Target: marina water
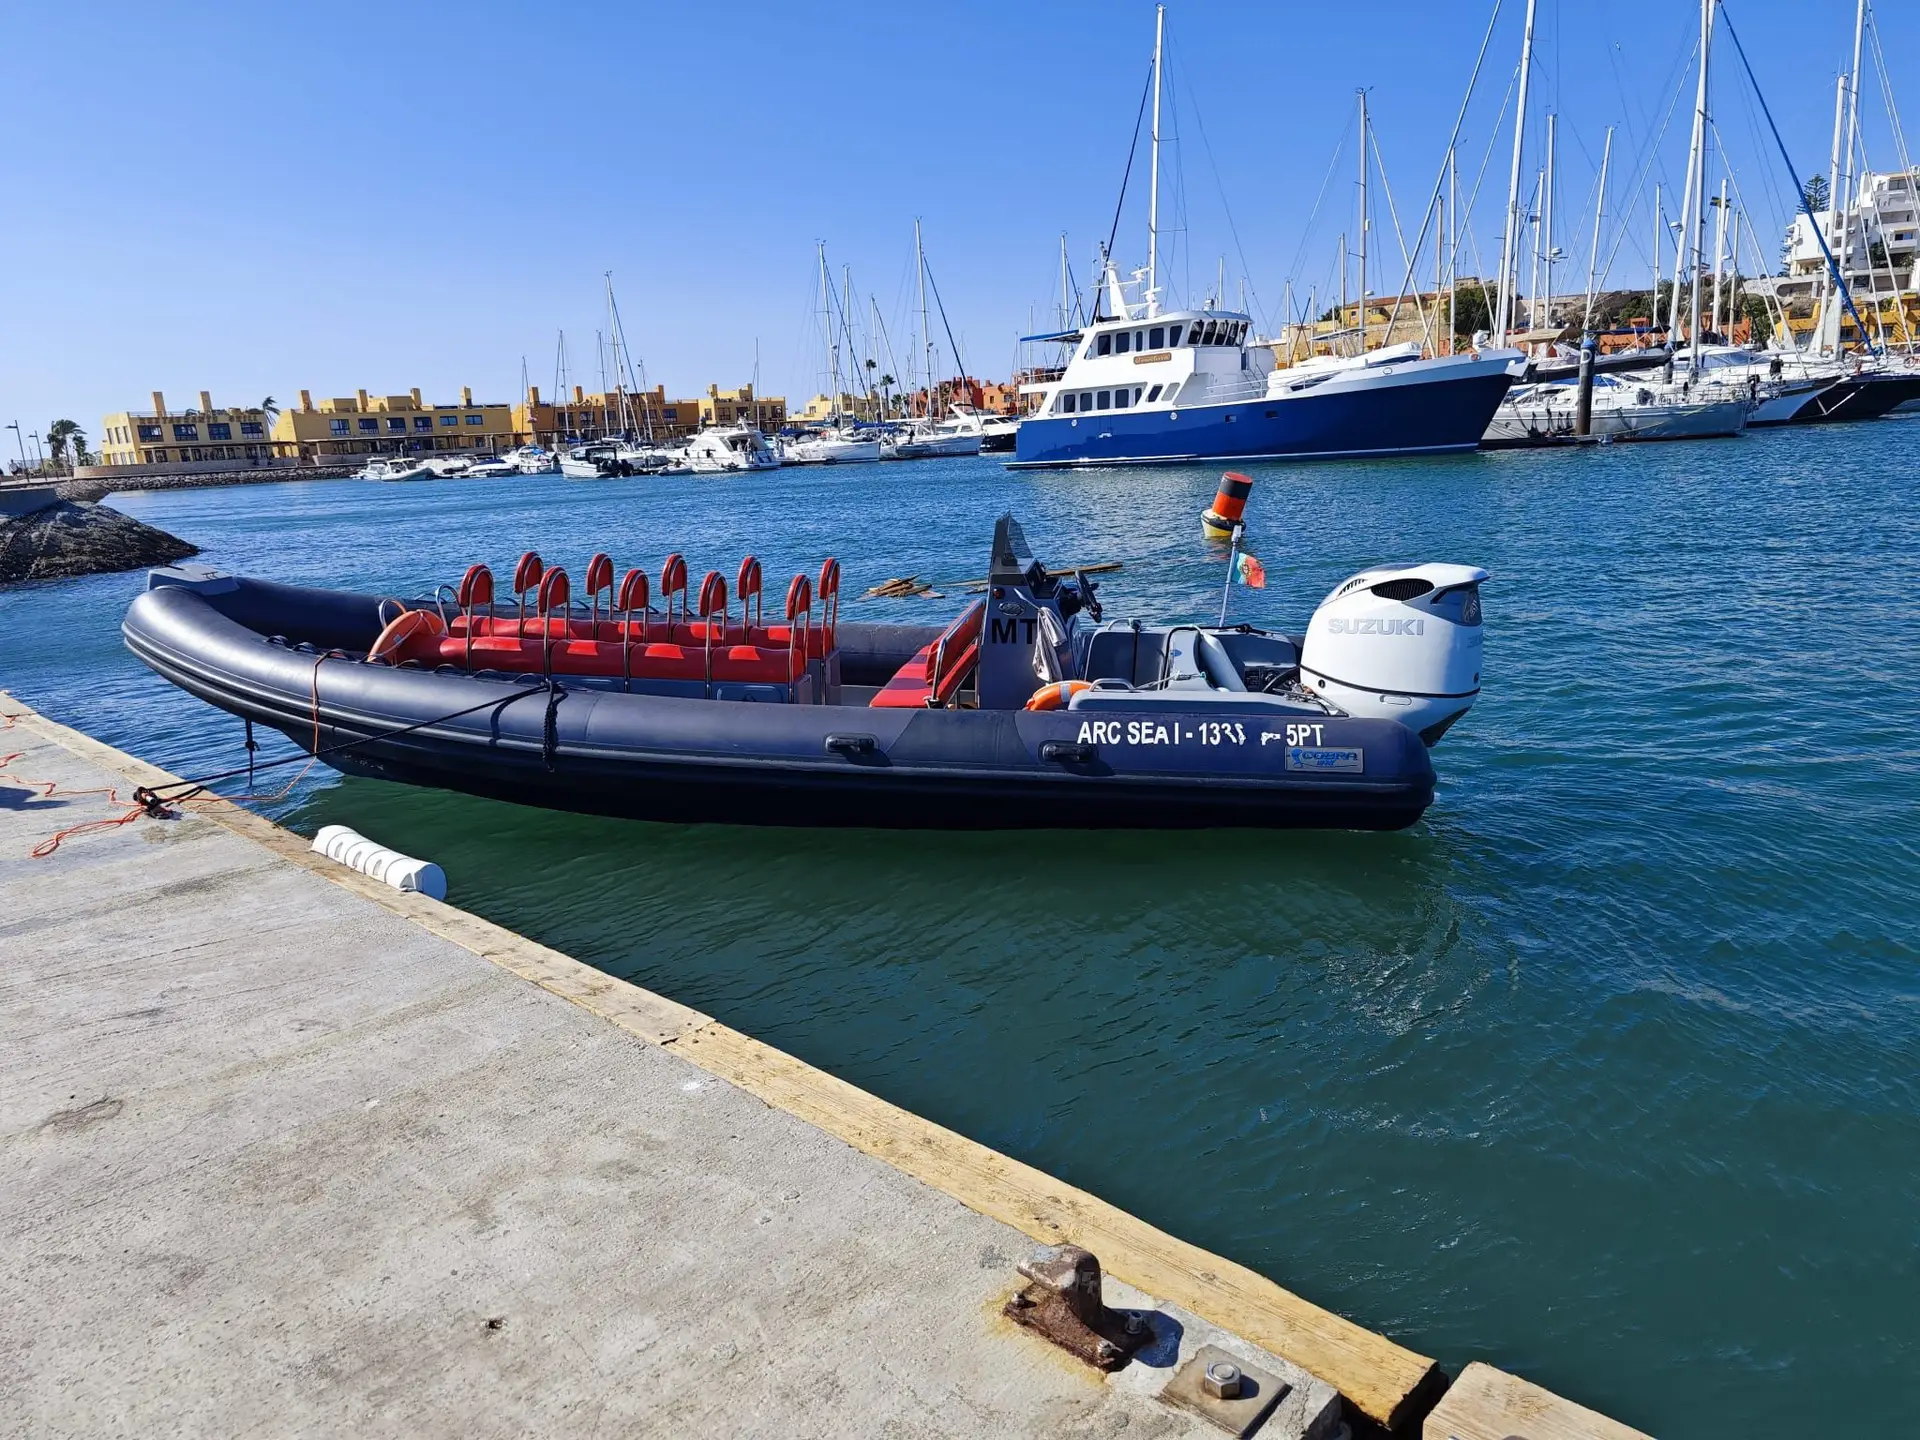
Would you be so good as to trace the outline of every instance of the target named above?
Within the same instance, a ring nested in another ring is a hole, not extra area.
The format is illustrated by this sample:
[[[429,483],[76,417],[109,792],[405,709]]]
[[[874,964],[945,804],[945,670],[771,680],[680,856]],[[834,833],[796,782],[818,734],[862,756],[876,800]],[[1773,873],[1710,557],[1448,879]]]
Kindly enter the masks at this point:
[[[275,812],[303,833],[338,822],[445,866],[453,902],[713,1015],[910,1109],[1047,1170],[1443,1361],[1484,1358],[1665,1437],[1899,1434],[1913,1425],[1907,1379],[1920,1360],[1920,643],[1913,587],[1917,418],[1875,424],[1705,443],[1257,469],[1247,545],[1267,566],[1269,589],[1233,591],[1231,617],[1297,630],[1334,583],[1369,561],[1447,559],[1488,566],[1486,693],[1436,752],[1440,795],[1408,833],[893,833],[666,826],[568,816],[314,771]],[[531,547],[576,571],[595,549],[655,572],[670,549],[727,573],[751,549],[775,578],[839,555],[852,591],[917,572],[948,598],[848,602],[849,619],[936,619],[960,608],[956,582],[984,574],[993,518],[1011,507],[1050,563],[1125,561],[1102,587],[1108,615],[1215,616],[1226,557],[1198,534],[1217,469],[1010,473],[988,458],[729,477],[583,482],[550,477],[394,486],[338,481],[116,497],[109,503],[204,546],[206,562],[238,573],[410,595]],[[118,619],[143,577],[121,574],[0,594],[5,685],[56,717],[189,776],[240,763],[241,724],[158,681],[120,647]]]

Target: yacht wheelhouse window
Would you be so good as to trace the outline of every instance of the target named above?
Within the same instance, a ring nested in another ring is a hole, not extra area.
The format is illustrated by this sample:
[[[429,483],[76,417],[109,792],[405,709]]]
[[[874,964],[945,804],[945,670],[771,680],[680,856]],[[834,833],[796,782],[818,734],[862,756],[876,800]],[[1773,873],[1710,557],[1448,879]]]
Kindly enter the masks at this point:
[[[1075,396],[1071,393],[1064,393],[1057,398],[1055,409],[1056,413],[1070,413],[1074,411],[1075,405]]]
[[[1154,385],[1150,390],[1146,398],[1148,403],[1152,403],[1159,398],[1163,387],[1159,385]]]
[[[1111,352],[1112,336],[1110,332],[1100,334],[1097,338],[1097,355],[1107,355]]]
[[[1111,408],[1111,392],[1106,390],[1097,391],[1096,404],[1097,409],[1103,411]]]
[[[1116,333],[1114,351],[1121,354],[1127,353],[1130,347],[1131,333],[1123,331]]]
[[[1147,347],[1146,340],[1147,336],[1147,332],[1143,330],[1134,332],[1134,347],[1136,351],[1144,351]]]
[[[1136,386],[1133,390],[1133,402],[1136,406],[1141,403],[1142,391],[1142,387]]]
[[[1129,391],[1125,389],[1114,391],[1114,409],[1128,408],[1129,398]]]
[[[1157,350],[1163,347],[1165,331],[1163,327],[1154,327],[1148,332],[1149,348]]]
[[[1182,326],[1177,324],[1169,327],[1167,344],[1172,347],[1178,347],[1181,342]]]

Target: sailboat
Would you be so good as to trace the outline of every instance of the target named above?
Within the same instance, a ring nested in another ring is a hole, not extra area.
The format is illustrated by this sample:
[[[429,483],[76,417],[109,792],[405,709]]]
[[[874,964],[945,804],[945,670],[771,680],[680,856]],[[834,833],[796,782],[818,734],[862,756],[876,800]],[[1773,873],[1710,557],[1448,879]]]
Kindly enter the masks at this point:
[[[1429,359],[1414,345],[1366,351],[1349,357],[1320,357],[1280,367],[1271,344],[1255,339],[1251,314],[1212,303],[1198,308],[1168,308],[1160,281],[1158,247],[1165,6],[1158,6],[1153,61],[1153,110],[1146,266],[1124,283],[1111,255],[1104,257],[1100,296],[1090,323],[1061,333],[1023,338],[1072,346],[1071,358],[1059,376],[1021,386],[1035,406],[1017,430],[1013,468],[1200,462],[1224,459],[1356,457],[1474,450],[1524,358],[1518,350],[1492,349]]]
[[[941,386],[936,379],[938,350],[929,329],[926,290],[927,273],[920,221],[915,220],[915,246],[920,324],[926,370],[926,414],[909,421],[897,431],[888,448],[887,459],[925,459],[978,455],[982,449],[983,427],[975,416],[952,413],[945,408]]]
[[[883,458],[883,446],[878,434],[860,434],[845,414],[831,414],[822,426],[809,428],[798,435],[780,442],[781,457],[787,465],[813,465],[875,462]],[[833,293],[824,252],[824,243],[818,244],[822,334],[825,364],[824,375],[835,409],[845,390],[833,314]],[[843,302],[841,312],[844,329],[846,307]]]
[[[1660,375],[1592,375],[1585,427],[1581,427],[1578,380],[1567,378],[1516,386],[1500,403],[1482,439],[1489,449],[1595,442],[1721,438],[1742,434],[1760,397],[1758,383],[1749,384],[1703,362],[1701,329],[1707,116],[1708,52],[1713,0],[1703,0],[1698,82],[1683,218],[1678,239],[1669,336],[1679,334],[1682,274],[1692,274],[1690,340],[1684,375],[1675,376],[1677,355],[1670,352]],[[1517,258],[1518,181],[1526,123],[1526,106],[1537,0],[1528,0],[1523,39],[1507,230],[1503,237],[1502,306],[1503,324],[1517,276],[1508,265]],[[1541,259],[1546,259],[1546,297],[1550,305],[1552,262],[1551,236],[1555,117],[1549,114],[1542,199],[1548,237],[1536,251],[1536,276]],[[1605,171],[1603,167],[1595,215],[1596,252],[1605,196]]]

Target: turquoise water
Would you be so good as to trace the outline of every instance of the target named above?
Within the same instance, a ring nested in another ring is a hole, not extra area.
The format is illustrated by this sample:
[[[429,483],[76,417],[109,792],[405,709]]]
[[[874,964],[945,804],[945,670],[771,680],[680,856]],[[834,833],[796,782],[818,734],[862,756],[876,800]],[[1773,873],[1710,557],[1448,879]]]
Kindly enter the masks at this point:
[[[1297,627],[1334,582],[1372,560],[1440,558],[1486,564],[1487,692],[1436,753],[1440,795],[1422,824],[1404,834],[895,834],[676,827],[571,817],[323,774],[282,809],[298,829],[341,820],[446,866],[456,903],[703,1010],[907,1107],[1039,1166],[1457,1367],[1482,1357],[1664,1437],[1911,1433],[1910,1375],[1920,1362],[1920,679],[1915,419],[1712,443],[1257,470],[1248,541],[1271,575],[1266,592],[1235,591],[1235,617]],[[987,459],[729,478],[589,483],[550,478],[389,486],[346,481],[116,498],[118,507],[200,544],[222,569],[410,594],[484,558],[501,571],[527,545],[576,570],[595,548],[654,571],[668,549],[727,572],[751,548],[774,580],[837,553],[855,591],[893,574],[954,581],[983,574],[993,517],[1011,506],[1050,561],[1126,561],[1103,588],[1109,615],[1204,616],[1218,608],[1222,557],[1198,536],[1215,471],[1016,475]],[[88,731],[190,775],[236,763],[240,725],[156,681],[119,647],[117,619],[141,578],[113,576],[0,593],[0,684]],[[851,618],[931,618],[953,611],[954,599],[851,603]]]

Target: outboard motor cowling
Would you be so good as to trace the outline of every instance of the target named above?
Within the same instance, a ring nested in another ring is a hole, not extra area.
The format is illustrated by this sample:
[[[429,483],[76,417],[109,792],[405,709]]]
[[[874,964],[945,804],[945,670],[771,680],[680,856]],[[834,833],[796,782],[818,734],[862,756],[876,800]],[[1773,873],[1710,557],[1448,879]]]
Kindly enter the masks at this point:
[[[1483,636],[1479,586],[1491,577],[1483,568],[1429,562],[1411,566],[1380,566],[1359,573],[1338,586],[1312,615],[1299,662],[1303,684],[1314,694],[1358,718],[1392,718],[1414,730],[1431,747],[1472,704],[1480,689]]]

